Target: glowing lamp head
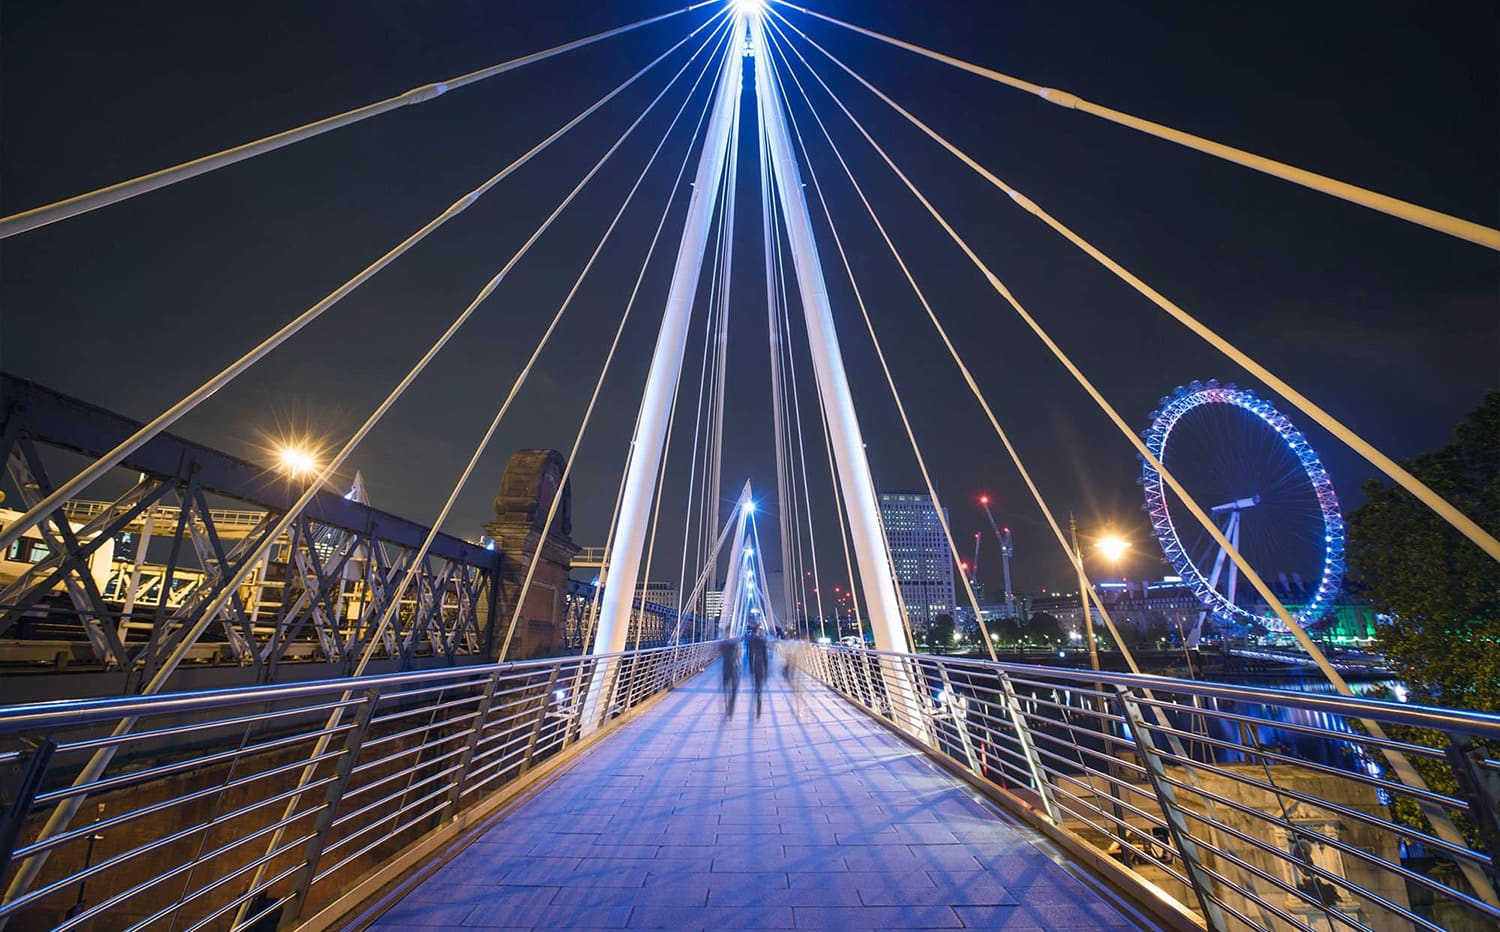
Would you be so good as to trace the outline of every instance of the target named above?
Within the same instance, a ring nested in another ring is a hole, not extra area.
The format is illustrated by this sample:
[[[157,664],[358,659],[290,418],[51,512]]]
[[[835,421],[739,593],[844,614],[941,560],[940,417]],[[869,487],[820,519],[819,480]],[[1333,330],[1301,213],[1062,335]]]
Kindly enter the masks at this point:
[[[749,514],[755,513],[755,505],[753,501],[746,501],[743,506],[744,513]]]
[[[278,461],[282,468],[292,477],[297,477],[315,472],[318,467],[317,461],[311,453],[304,449],[293,447],[284,447],[278,453]]]
[[[1096,544],[1097,549],[1111,562],[1117,562],[1130,546],[1129,542],[1114,536],[1110,536],[1099,540]]]
[[[734,0],[734,9],[737,14],[747,16],[755,16],[763,13],[765,9],[765,4],[764,0]]]
[[[982,495],[979,499],[980,505],[989,505],[989,495]]]

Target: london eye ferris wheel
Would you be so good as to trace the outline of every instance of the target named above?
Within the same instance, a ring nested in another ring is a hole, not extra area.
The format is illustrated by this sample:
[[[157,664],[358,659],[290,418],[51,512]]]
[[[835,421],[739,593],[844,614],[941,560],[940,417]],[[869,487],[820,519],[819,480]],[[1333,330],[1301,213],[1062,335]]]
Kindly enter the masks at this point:
[[[1278,594],[1299,624],[1308,624],[1327,614],[1341,590],[1344,570],[1344,522],[1330,477],[1306,438],[1284,415],[1252,391],[1211,380],[1180,387],[1163,399],[1143,435],[1147,448],[1209,516],[1228,541]],[[1142,458],[1145,507],[1167,560],[1205,608],[1190,640],[1196,641],[1206,615],[1232,630],[1266,622],[1263,603],[1227,554],[1192,515],[1148,459]]]

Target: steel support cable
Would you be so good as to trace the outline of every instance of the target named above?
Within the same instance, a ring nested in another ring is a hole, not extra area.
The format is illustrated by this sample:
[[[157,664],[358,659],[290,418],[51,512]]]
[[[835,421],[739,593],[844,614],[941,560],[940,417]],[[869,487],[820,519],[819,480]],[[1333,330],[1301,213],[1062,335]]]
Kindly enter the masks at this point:
[[[856,578],[850,554],[846,503],[839,481],[832,448],[832,439],[828,421],[829,416],[820,390],[818,394],[820,418],[831,485],[834,492],[834,509],[837,516],[841,542],[853,614],[860,640],[864,643],[865,633],[857,590],[854,584]],[[910,628],[907,614],[903,609],[902,620],[910,640]],[[834,598],[836,627],[837,631],[839,612],[838,599]],[[899,593],[899,583],[896,584]]]
[[[720,257],[719,321],[717,335],[717,368],[719,375],[715,389],[712,443],[712,456],[713,468],[709,491],[711,505],[709,527],[717,525],[722,499],[723,475],[723,438],[728,371],[729,298],[733,265],[734,216],[734,201],[732,180],[737,173],[737,159],[732,159],[726,172],[726,191],[730,194],[724,205],[724,245]],[[730,136],[730,151],[737,154],[739,134],[737,130]],[[738,98],[734,109],[737,116],[739,111]]]
[[[902,424],[923,479],[928,496],[938,518],[953,566],[957,570],[962,562],[947,518],[916,439],[910,420],[874,327],[860,288],[843,244],[791,106],[788,96],[785,102],[790,124],[808,172],[810,185],[818,197],[866,327]],[[976,596],[966,574],[959,572],[966,596],[979,628],[990,660],[997,661],[993,642],[979,608]],[[834,154],[852,181],[853,175],[816,111],[811,112]],[[786,71],[811,109],[811,103],[788,60]],[[882,225],[876,223],[888,247],[895,253],[895,248]],[[859,191],[860,198],[864,200],[863,191]]]
[[[696,557],[702,559],[708,551],[710,538],[714,533],[718,515],[717,498],[710,493],[710,477],[715,474],[712,438],[714,434],[715,407],[712,400],[717,394],[719,381],[723,376],[717,351],[718,335],[724,323],[719,313],[718,289],[723,287],[721,259],[727,227],[723,222],[723,203],[719,201],[713,221],[718,223],[706,313],[710,324],[705,339],[709,342],[705,350],[709,367],[708,398],[703,402],[704,471],[698,480],[700,513]]]
[[[763,243],[768,342],[773,444],[776,469],[778,508],[778,532],[783,571],[783,596],[787,603],[792,603],[791,574],[793,568],[791,560],[792,548],[789,532],[796,526],[792,523],[791,500],[788,488],[788,447],[790,438],[785,406],[783,356],[780,338],[780,303],[776,288],[777,276],[776,232],[773,222],[775,203],[770,194],[769,160],[765,156],[763,133],[757,133],[761,143],[759,157],[759,187],[761,195],[761,229]]]
[[[395,96],[170,167],[63,200],[0,218],[0,240],[107,206],[279,149],[405,106],[425,103],[453,90],[644,27],[709,4],[714,0],[697,3],[445,80],[420,86]]]
[[[864,628],[857,589],[854,585],[855,577],[849,549],[849,534],[843,497],[833,457],[832,440],[821,390],[818,394],[819,411],[831,483],[834,491],[835,511],[839,519],[839,529],[853,613],[860,639],[864,642]],[[892,580],[908,648],[914,652],[915,644],[908,611],[888,548],[886,548],[888,568],[892,571]],[[789,307],[788,294],[785,277],[785,261],[783,256],[779,234],[776,238],[780,295],[783,308]],[[786,311],[786,333],[791,334],[790,314]],[[883,519],[877,508],[876,518],[882,522],[881,534],[884,534]],[[835,617],[837,630],[838,604],[835,598]],[[817,370],[814,366],[814,378],[818,379]]]
[[[769,324],[777,330],[776,346],[781,370],[780,399],[785,435],[785,468],[788,478],[788,554],[793,563],[798,594],[805,608],[808,602],[805,584],[807,577],[806,563],[808,559],[816,560],[816,545],[812,537],[811,508],[804,505],[808,500],[807,476],[800,410],[800,400],[797,396],[794,347],[795,340],[791,325],[782,255],[778,249],[775,253],[778,286],[774,319]],[[774,190],[768,164],[764,164],[762,196],[769,197]],[[772,242],[780,243],[779,214],[772,214]],[[795,612],[796,602],[788,585],[786,597],[789,601],[788,609]],[[769,163],[768,141],[763,147],[763,163]],[[806,633],[807,621],[805,611],[800,621],[800,628]],[[803,540],[804,512],[806,516],[807,542]]]
[[[785,300],[784,274],[781,279],[781,327],[786,336],[786,348],[793,419],[796,426],[797,447],[802,491],[802,508],[806,518],[808,554],[812,567],[814,604],[820,617],[820,632],[823,614],[820,575],[810,496],[810,484],[808,478],[804,436],[793,344],[794,338],[790,320],[790,312]],[[769,176],[762,197],[769,197]],[[769,158],[764,145],[760,156],[763,160]],[[803,605],[808,608],[808,601],[804,591]],[[798,538],[800,543],[801,532],[799,524]],[[778,262],[780,256],[778,238]]]
[[[434,521],[427,537],[386,611],[382,616],[375,637],[371,640],[371,645],[389,625],[400,601],[415,576],[418,563],[427,551],[473,473],[479,460],[487,448],[504,417],[549,341],[557,325],[568,308],[589,271],[640,187],[699,86],[708,68],[718,55],[710,54],[705,60],[704,66],[664,132],[660,141],[650,156],[583,269],[579,274],[556,314],[522,369],[483,436],[445,503]],[[354,675],[361,675],[371,655],[368,649]],[[668,209],[675,198],[676,191],[675,186],[668,200]],[[707,48],[706,44],[694,53],[694,60]],[[503,660],[508,653],[503,647],[498,658]],[[505,643],[508,648],[511,633],[508,629]],[[606,372],[609,365],[608,357],[605,363]],[[650,254],[649,250],[646,258],[649,263]],[[628,305],[625,313],[628,318],[629,310]],[[521,599],[525,599],[523,587]],[[683,165],[687,164],[685,155]],[[652,247],[656,244],[653,238]]]
[[[693,447],[688,474],[686,506],[684,512],[683,540],[679,574],[678,605],[679,620],[686,606],[684,600],[688,549],[693,543],[692,527],[693,507],[693,488],[697,473],[704,391],[709,376],[708,371],[709,350],[713,326],[711,313],[706,313],[703,348],[693,430]],[[700,510],[700,526],[702,523],[702,515]],[[701,557],[701,548],[696,555]]]
[[[452,205],[351,278],[236,360],[63,484],[13,522],[0,530],[0,550],[7,546],[93,482],[317,318],[441,226],[471,206],[480,197],[618,95],[726,13],[720,13],[689,33],[652,61]]]
[[[657,104],[714,37],[712,32],[702,45],[532,235],[428,349],[357,430],[265,536],[231,578],[220,586],[220,592],[200,613],[198,620],[179,636],[179,642],[141,691],[143,695],[158,693],[203,632],[238,592],[238,587],[358,445],[498,285]],[[48,856],[44,853],[30,860],[15,874],[4,901],[9,902],[24,894]],[[52,814],[39,837],[44,839],[65,828],[83,800],[81,795],[63,802]],[[73,783],[82,786],[96,779],[112,759],[117,747],[113,745],[98,750]],[[134,727],[137,717],[124,718],[113,732],[114,737],[127,733]],[[547,334],[557,325],[555,318]]]
[[[1493,558],[1500,562],[1500,541],[1392,459],[1211,328],[1181,308],[968,155],[869,82],[865,78],[788,22],[801,38],[933,140],[1014,201],[1134,289],[1182,325],[1263,382],[1418,499]]]
[[[1226,554],[1276,614],[1340,694],[1353,697],[1353,691],[1312,639],[1202,508],[1178,482],[1084,374],[969,245],[896,164],[803,57],[793,48],[794,53],[878,154],[982,274],[1141,455],[1183,501],[1186,508]],[[1439,836],[1449,842],[1463,846],[1464,840],[1442,808],[1424,801],[1417,801]],[[1426,790],[1426,784],[1403,754],[1384,748],[1381,752],[1403,784]],[[1464,861],[1460,866],[1481,897],[1493,905],[1500,905],[1500,900],[1477,866]],[[1360,720],[1373,736],[1384,740],[1385,730],[1374,720]],[[981,394],[965,366],[959,366],[976,397]],[[1081,554],[1063,542],[1064,549],[1071,554],[1075,565],[1082,566]],[[1109,627],[1118,644],[1121,640],[1111,621]],[[958,356],[944,333],[944,338],[957,362]],[[985,409],[998,431],[998,425],[985,402]],[[1062,533],[1048,516],[1060,538]],[[1098,605],[1097,592],[1090,595]]]
[[[701,567],[717,558],[708,556],[718,514],[717,499],[711,494],[710,477],[714,474],[712,437],[714,433],[714,396],[719,392],[718,383],[723,376],[716,347],[719,332],[724,323],[719,311],[719,292],[729,285],[723,280],[721,257],[725,248],[725,239],[729,232],[725,217],[725,190],[722,178],[713,221],[716,225],[712,268],[705,306],[704,356],[700,368],[700,382],[695,411],[693,467],[689,474],[687,511],[690,519],[695,485],[698,497],[698,526],[694,541],[694,564]],[[698,453],[701,449],[703,472],[697,472]],[[706,617],[707,607],[705,594],[704,611]]]
[[[932,308],[901,254],[888,234],[884,225],[841,155],[803,88],[789,66],[788,71],[828,139],[856,192],[908,282],[971,391],[977,400],[1048,523],[1065,555],[1077,566],[1079,562],[1079,556],[1070,545],[1060,525],[1007,434],[1000,425],[992,409]],[[1123,653],[1133,673],[1141,672],[1129,650],[1124,645],[1110,615],[1099,600],[1091,585],[1088,591],[1116,642],[1121,644]],[[842,108],[841,103],[809,65],[808,70]],[[788,41],[784,46],[797,53]],[[806,67],[806,60],[798,55]],[[876,146],[878,152],[884,153]]]
[[[790,545],[789,550],[796,586],[789,609],[797,616],[798,630],[803,636],[807,636],[807,595],[805,581],[808,575],[806,567],[807,555],[804,549],[802,500],[806,493],[805,485],[799,481],[796,442],[800,442],[801,425],[796,420],[790,383],[795,362],[792,350],[792,337],[789,331],[785,331],[785,338],[779,341],[783,357],[782,366],[787,376],[782,385],[782,406],[787,415],[787,466],[790,479]],[[778,308],[776,325],[780,331],[784,309]],[[798,605],[804,609],[797,615]]]
[[[730,135],[728,161],[724,175],[721,202],[721,229],[722,241],[715,273],[718,285],[717,298],[716,353],[713,413],[709,420],[711,435],[711,471],[707,478],[707,533],[711,534],[721,515],[723,480],[723,436],[725,424],[725,403],[729,370],[728,366],[729,296],[732,289],[733,256],[739,139],[738,131],[741,95],[737,95],[734,104],[734,130]],[[729,573],[736,569],[729,566]]]
[[[771,0],[778,4],[871,38],[969,73],[1027,93],[1067,109],[1076,110],[1238,165],[1294,183],[1349,202],[1495,250],[1500,250],[1500,231],[1280,162],[1093,103],[1068,92],[1036,84],[840,20],[782,0]],[[790,24],[777,10],[774,14]]]
[[[647,540],[647,553],[641,573],[641,621],[645,618],[647,601],[646,596],[654,554],[659,519],[677,411],[678,397],[682,382],[681,368],[674,383],[661,461],[657,473],[657,481],[654,493],[652,515]],[[638,650],[645,625],[637,625],[636,650]],[[662,633],[664,645],[667,640],[665,626]],[[678,620],[680,629],[680,614]]]
[[[692,151],[691,140],[677,176],[620,321],[589,403],[585,411],[558,488],[566,486],[581,443],[625,327],[633,308],[668,214],[680,187],[680,181]],[[717,48],[730,37],[730,31],[725,29],[725,39],[716,43],[715,52],[707,57],[704,67],[662,138],[574,283],[549,330],[549,334],[575,295],[631,202],[695,91],[710,68],[721,56]],[[534,558],[530,563],[507,632],[500,658],[505,658],[527,594],[540,561]],[[554,497],[549,509],[540,540],[546,542],[562,498],[560,493]],[[712,94],[699,120],[699,128],[711,107]],[[527,372],[536,359],[535,353],[527,366]],[[695,127],[693,139],[699,131]]]

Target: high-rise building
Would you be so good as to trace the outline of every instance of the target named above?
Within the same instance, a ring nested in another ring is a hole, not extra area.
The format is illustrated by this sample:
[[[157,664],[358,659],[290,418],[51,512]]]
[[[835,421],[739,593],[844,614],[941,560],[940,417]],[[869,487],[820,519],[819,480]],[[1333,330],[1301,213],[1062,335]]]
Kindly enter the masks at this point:
[[[898,491],[880,494],[880,504],[882,519],[898,583],[911,625],[917,630],[941,614],[954,612],[955,604],[954,567],[943,529],[947,514],[941,520],[928,495],[916,492]]]

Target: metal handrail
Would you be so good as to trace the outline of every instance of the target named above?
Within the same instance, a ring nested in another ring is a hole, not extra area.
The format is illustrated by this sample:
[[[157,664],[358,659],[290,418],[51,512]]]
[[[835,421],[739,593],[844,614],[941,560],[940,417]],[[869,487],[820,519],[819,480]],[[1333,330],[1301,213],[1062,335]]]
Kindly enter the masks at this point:
[[[28,927],[74,928],[108,912],[113,927],[146,928],[168,919],[178,928],[247,928],[274,917],[286,929],[384,864],[391,852],[410,846],[501,792],[540,762],[705,667],[717,653],[711,644],[687,643],[673,647],[330,680],[151,696],[66,701],[0,708],[0,781],[19,788],[0,815],[0,875],[10,887],[0,903],[0,927],[20,915]],[[55,807],[80,800],[102,804],[96,821],[43,829]],[[118,751],[108,769],[97,775],[84,766],[101,747]],[[584,695],[592,683],[614,683],[611,701],[589,703]],[[145,857],[153,863],[147,877],[138,868]],[[134,730],[108,733],[127,720]],[[592,708],[601,721],[582,722]]]
[[[1203,919],[1208,928],[1490,929],[1500,922],[1500,889],[1492,819],[1500,806],[1489,753],[1454,751],[1468,739],[1500,741],[1500,716],[1473,711],[1143,675],[826,646],[806,649],[801,664],[825,684],[944,760],[1002,793],[1025,790],[1017,799],[1036,822],[1098,858],[1114,858]],[[1286,735],[1353,751],[1347,769],[1328,756],[1265,747],[1255,731],[1282,725],[1257,713],[1267,709],[1332,719],[1286,724]],[[1399,799],[1437,807],[1476,824],[1467,848],[1434,838],[1426,824],[1407,824],[1394,814]],[[1389,753],[1424,759],[1424,766],[1447,767],[1459,789],[1437,791],[1406,785],[1378,761]],[[1446,749],[1365,733],[1364,722],[1446,734],[1455,746]],[[1402,852],[1409,847],[1465,870],[1428,871]],[[1492,888],[1475,890],[1468,879],[1478,872]]]

